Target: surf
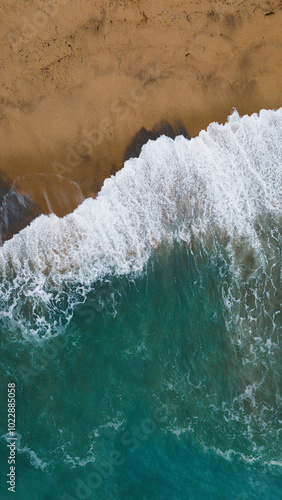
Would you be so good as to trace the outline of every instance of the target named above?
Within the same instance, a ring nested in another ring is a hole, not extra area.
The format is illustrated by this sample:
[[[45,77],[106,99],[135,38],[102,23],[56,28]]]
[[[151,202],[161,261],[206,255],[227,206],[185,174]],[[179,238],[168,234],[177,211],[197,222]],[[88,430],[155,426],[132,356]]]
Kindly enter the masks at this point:
[[[192,240],[197,240],[212,252],[224,247],[231,256],[233,273],[239,275],[246,259],[253,263],[253,273],[267,265],[271,251],[265,243],[267,229],[270,219],[273,227],[281,227],[281,208],[282,108],[276,111],[263,110],[258,114],[240,117],[235,110],[224,125],[213,123],[196,138],[189,140],[181,136],[171,139],[164,136],[143,146],[140,156],[127,161],[121,171],[105,181],[96,199],[88,198],[72,213],[62,218],[42,215],[4,244],[0,251],[0,293],[1,319],[27,338],[37,339],[50,337],[63,331],[78,304],[83,303],[94,285],[108,276],[137,276],[142,274],[153,252],[162,245],[183,242],[189,246]],[[278,237],[274,230],[273,239]]]

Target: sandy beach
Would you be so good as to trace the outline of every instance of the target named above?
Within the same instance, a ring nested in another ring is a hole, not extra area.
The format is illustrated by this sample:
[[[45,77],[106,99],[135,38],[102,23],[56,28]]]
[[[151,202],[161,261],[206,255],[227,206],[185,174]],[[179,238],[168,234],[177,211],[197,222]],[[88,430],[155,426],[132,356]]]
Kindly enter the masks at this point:
[[[146,0],[90,2],[86,0],[62,0],[45,2],[37,0],[8,0],[0,6],[1,22],[0,41],[1,47],[0,170],[18,192],[30,197],[40,210],[46,213],[53,212],[61,216],[71,211],[86,197],[97,195],[105,178],[122,168],[126,149],[142,126],[150,130],[162,120],[166,120],[177,130],[182,123],[191,138],[213,121],[224,122],[235,106],[241,115],[256,112],[263,108],[276,109],[281,106],[281,46],[282,3],[278,0],[253,2],[214,0],[185,1],[157,0],[153,2]]]

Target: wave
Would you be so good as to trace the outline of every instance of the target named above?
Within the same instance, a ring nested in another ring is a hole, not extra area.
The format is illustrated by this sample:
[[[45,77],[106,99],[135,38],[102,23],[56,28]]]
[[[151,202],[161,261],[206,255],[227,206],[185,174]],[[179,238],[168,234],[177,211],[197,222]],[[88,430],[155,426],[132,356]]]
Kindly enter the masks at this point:
[[[155,141],[150,141],[143,147],[139,158],[130,159],[116,175],[106,180],[96,199],[87,199],[72,213],[61,219],[54,215],[38,217],[27,227],[4,244],[0,251],[0,301],[2,322],[7,322],[28,338],[48,337],[62,331],[72,316],[75,305],[84,301],[87,294],[95,282],[109,275],[136,275],[141,273],[152,252],[163,243],[171,244],[175,241],[183,241],[189,245],[192,239],[200,240],[212,248],[221,241],[231,253],[243,243],[255,257],[256,263],[254,267],[264,266],[267,259],[267,246],[261,230],[261,219],[267,215],[280,224],[282,203],[281,174],[282,143],[281,138],[282,108],[276,111],[263,109],[258,115],[240,117],[235,110],[224,126],[214,122],[196,138],[189,140],[181,136],[171,139],[163,135]],[[241,272],[240,252],[235,253],[233,270],[235,274]]]

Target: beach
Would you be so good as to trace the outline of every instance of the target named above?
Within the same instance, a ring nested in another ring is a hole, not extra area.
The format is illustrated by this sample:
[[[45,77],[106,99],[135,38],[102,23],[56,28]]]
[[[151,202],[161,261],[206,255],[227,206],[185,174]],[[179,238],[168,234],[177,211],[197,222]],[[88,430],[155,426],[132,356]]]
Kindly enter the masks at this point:
[[[37,1],[19,2],[10,0],[0,7],[1,19],[1,84],[0,133],[1,149],[0,170],[19,191],[32,199],[39,210],[61,216],[73,210],[85,197],[96,196],[106,178],[122,168],[127,147],[141,127],[150,130],[162,120],[166,120],[176,129],[183,125],[190,137],[194,137],[212,121],[223,123],[235,107],[241,115],[257,112],[262,108],[277,109],[281,104],[281,2],[197,1],[129,1],[95,2],[68,0],[46,3]]]
[[[1,76],[0,149],[0,411],[0,499],[7,500],[12,490],[15,500],[230,500],[276,500],[281,497],[282,471],[281,441],[281,297],[282,199],[281,6],[280,2],[176,1],[7,0],[0,5]]]

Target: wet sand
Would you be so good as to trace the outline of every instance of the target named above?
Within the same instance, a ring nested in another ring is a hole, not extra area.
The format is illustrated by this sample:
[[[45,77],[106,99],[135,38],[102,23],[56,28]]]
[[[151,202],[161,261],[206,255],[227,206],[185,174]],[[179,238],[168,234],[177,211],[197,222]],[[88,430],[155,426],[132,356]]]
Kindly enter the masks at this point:
[[[167,120],[177,132],[183,125],[191,138],[212,121],[224,122],[234,106],[242,114],[257,112],[264,107],[276,109],[282,105],[281,78],[281,40],[282,4],[278,1],[190,1],[146,0],[90,2],[86,0],[62,0],[45,2],[8,0],[0,6],[1,31],[0,110],[0,170],[14,185],[16,190],[31,198],[40,210],[46,213],[54,212],[61,216],[72,210],[87,196],[95,196],[102,186],[104,179],[122,167],[126,152],[135,135],[143,127],[150,131],[161,120]]]

